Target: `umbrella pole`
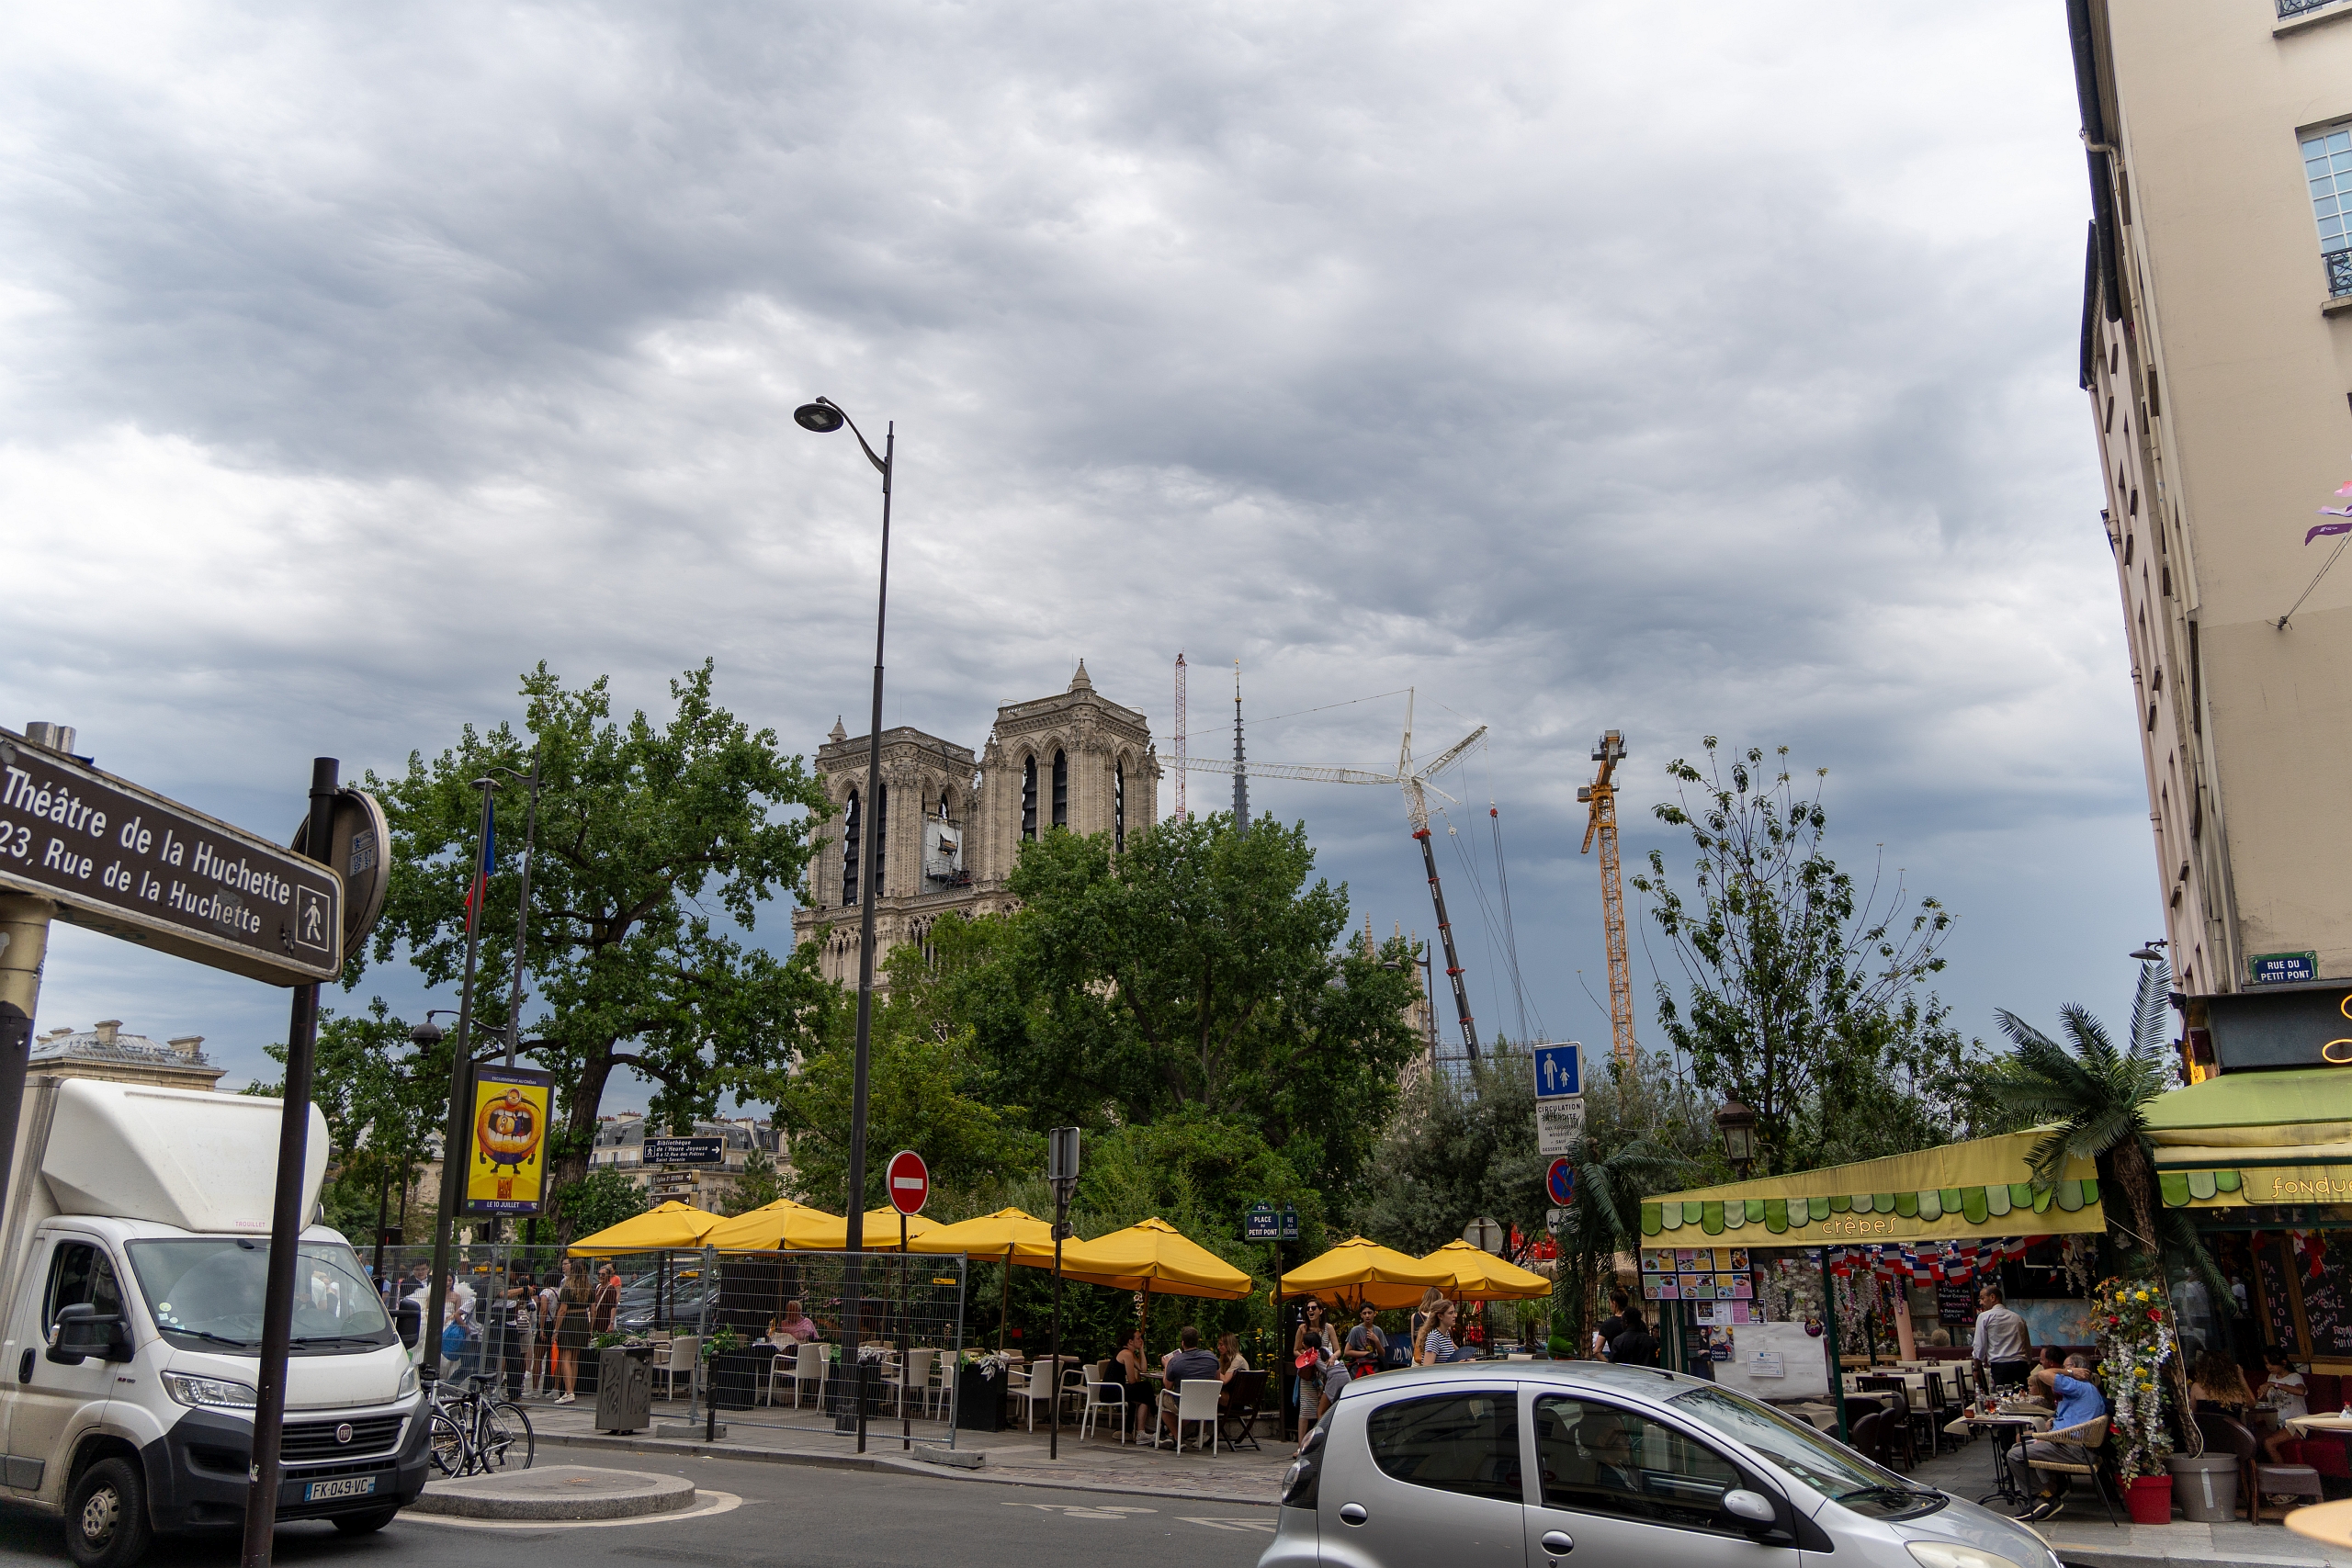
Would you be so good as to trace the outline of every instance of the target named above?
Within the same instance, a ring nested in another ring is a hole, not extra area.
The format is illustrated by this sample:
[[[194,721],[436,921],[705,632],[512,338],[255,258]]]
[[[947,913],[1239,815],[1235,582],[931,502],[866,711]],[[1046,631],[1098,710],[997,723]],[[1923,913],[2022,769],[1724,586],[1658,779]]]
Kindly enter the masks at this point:
[[[1002,1269],[1002,1287],[1001,1298],[999,1353],[1001,1358],[1005,1352],[1006,1335],[1009,1319],[1009,1291],[1014,1247],[1009,1245],[1005,1254]]]

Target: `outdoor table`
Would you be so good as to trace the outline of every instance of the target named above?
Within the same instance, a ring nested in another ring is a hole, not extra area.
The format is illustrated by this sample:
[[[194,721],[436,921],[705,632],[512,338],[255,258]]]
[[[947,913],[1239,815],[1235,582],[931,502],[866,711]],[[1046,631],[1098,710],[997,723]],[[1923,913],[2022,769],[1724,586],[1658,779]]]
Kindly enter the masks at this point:
[[[2290,1434],[2298,1438],[2322,1434],[2352,1434],[2352,1415],[2334,1414],[2316,1414],[2287,1418],[2281,1423]]]
[[[2010,1466],[2007,1453],[2012,1444],[2044,1427],[2044,1419],[2031,1415],[2011,1414],[1984,1415],[1972,1412],[1964,1420],[1971,1428],[1988,1429],[1993,1439],[1995,1490],[1977,1498],[1980,1506],[1997,1498],[2013,1506],[2026,1501],[2026,1495]]]

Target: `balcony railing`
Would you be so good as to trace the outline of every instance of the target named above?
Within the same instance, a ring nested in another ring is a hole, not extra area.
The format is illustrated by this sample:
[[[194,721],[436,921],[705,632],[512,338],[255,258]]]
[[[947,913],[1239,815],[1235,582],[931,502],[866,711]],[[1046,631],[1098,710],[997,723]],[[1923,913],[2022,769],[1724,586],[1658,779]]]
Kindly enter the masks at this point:
[[[2276,0],[2276,12],[2278,19],[2285,20],[2338,3],[2338,0]]]
[[[2323,259],[2327,273],[2329,290],[2332,297],[2340,298],[2352,295],[2352,246],[2324,254]]]

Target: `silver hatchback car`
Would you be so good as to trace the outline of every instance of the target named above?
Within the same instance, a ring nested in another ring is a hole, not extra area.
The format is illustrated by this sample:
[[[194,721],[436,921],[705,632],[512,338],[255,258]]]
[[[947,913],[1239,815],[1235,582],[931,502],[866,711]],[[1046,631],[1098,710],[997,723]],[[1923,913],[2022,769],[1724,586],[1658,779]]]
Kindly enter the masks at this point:
[[[1285,1475],[1278,1531],[1258,1568],[1826,1568],[1832,1553],[1838,1568],[2061,1568],[2045,1540],[2020,1523],[1909,1481],[1748,1396],[1679,1373],[1592,1362],[1481,1362],[1397,1371],[1351,1382],[1308,1437],[1306,1452]]]

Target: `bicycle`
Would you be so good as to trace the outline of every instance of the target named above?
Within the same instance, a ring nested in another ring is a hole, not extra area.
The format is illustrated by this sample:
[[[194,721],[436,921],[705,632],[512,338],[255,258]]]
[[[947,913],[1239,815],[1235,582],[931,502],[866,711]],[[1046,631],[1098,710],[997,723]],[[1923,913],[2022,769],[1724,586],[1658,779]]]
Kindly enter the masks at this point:
[[[434,1384],[433,1407],[428,1416],[430,1462],[438,1475],[452,1477],[492,1472],[509,1468],[529,1469],[535,1460],[535,1436],[526,1413],[510,1399],[490,1396],[502,1382],[496,1374],[476,1373],[456,1381],[442,1381]]]

